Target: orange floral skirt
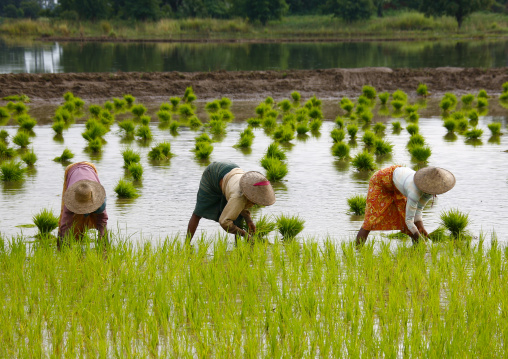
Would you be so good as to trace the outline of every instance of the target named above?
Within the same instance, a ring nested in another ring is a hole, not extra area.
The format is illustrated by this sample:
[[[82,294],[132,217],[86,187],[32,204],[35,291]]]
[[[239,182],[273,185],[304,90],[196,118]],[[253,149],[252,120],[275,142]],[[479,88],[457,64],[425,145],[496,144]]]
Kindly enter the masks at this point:
[[[396,168],[401,166],[395,165],[381,170],[374,173],[369,182],[369,186],[365,214],[365,219],[362,227],[366,230],[400,230],[406,233],[410,233],[405,223],[405,215],[407,199],[396,187],[393,182],[393,173]]]

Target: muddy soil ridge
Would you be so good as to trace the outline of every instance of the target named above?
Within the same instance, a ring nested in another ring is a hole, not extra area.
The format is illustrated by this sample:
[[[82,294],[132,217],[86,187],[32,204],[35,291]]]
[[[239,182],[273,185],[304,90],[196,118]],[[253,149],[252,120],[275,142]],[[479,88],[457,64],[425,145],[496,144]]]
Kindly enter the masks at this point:
[[[487,69],[475,68],[440,68],[406,69],[374,68],[271,71],[226,71],[204,72],[130,72],[96,73],[20,74],[0,74],[0,98],[11,95],[27,94],[33,102],[60,100],[65,92],[71,91],[75,95],[88,100],[108,99],[126,94],[130,94],[140,99],[158,98],[182,95],[187,87],[192,86],[199,100],[209,100],[226,96],[236,100],[255,100],[271,96],[277,99],[288,98],[292,91],[298,91],[305,98],[315,95],[320,98],[339,98],[343,96],[358,97],[364,85],[372,85],[380,92],[392,92],[398,89],[404,90],[412,97],[416,97],[416,88],[421,83],[427,84],[430,93],[435,97],[447,92],[452,92],[458,95],[469,92],[475,93],[480,89],[485,89],[488,93],[497,94],[502,91],[502,84],[508,81],[508,67]]]

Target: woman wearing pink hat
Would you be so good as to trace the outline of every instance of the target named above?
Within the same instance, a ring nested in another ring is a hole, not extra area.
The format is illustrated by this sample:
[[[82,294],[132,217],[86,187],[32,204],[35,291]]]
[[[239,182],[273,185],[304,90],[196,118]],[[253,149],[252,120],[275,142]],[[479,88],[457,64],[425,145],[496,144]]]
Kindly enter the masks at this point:
[[[266,206],[272,205],[275,201],[275,195],[271,184],[261,173],[254,171],[245,172],[234,163],[226,162],[213,162],[205,169],[200,182],[195,208],[188,224],[187,237],[190,244],[201,218],[205,218],[218,222],[225,231],[232,234],[250,237],[250,233],[255,233],[256,227],[252,220],[248,209],[255,204]],[[242,228],[244,218],[248,228],[248,232]]]

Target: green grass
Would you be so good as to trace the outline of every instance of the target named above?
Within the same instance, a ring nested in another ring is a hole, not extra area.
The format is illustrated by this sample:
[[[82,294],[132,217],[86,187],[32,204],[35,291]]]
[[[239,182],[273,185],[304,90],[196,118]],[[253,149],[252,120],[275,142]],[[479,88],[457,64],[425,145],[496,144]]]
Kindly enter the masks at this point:
[[[354,156],[351,162],[351,163],[355,168],[356,170],[361,171],[372,171],[376,169],[376,167],[373,156],[370,153],[363,151]]]
[[[91,151],[93,153],[97,153],[101,152],[102,148],[103,142],[101,138],[95,138],[97,139],[92,139],[89,141],[88,142],[87,150]]]
[[[416,124],[410,124],[406,126],[406,129],[407,131],[411,136],[418,133],[419,131],[419,126]]]
[[[421,146],[425,145],[425,140],[423,136],[419,134],[415,134],[411,136],[408,142],[407,147],[410,148],[414,146]]]
[[[135,134],[138,137],[142,140],[148,140],[152,139],[153,136],[150,127],[147,125],[140,125],[137,129]]]
[[[282,214],[276,217],[277,228],[279,232],[282,236],[284,240],[291,240],[295,238],[304,228],[305,219],[304,220],[298,216],[291,216]]]
[[[60,156],[54,158],[53,161],[58,162],[64,163],[71,160],[74,156],[74,155],[70,149],[66,148],[65,148]]]
[[[469,224],[469,215],[461,212],[458,208],[454,208],[449,210],[441,212],[440,217],[441,223],[450,233],[453,238],[458,238],[462,235],[466,234],[466,229]]]
[[[270,158],[275,158],[281,160],[285,160],[287,157],[285,153],[280,147],[280,145],[276,142],[272,142],[268,147],[266,152],[265,157]]]
[[[277,224],[274,220],[273,221],[271,216],[265,215],[263,215],[256,219],[254,221],[256,225],[256,236],[259,237],[264,237],[275,230],[277,228]]]
[[[348,124],[346,128],[351,140],[353,140],[355,139],[358,132],[358,126],[354,124]]]
[[[38,229],[41,234],[46,234],[51,232],[58,227],[59,216],[55,216],[51,210],[44,208],[32,217],[33,223]]]
[[[355,215],[364,215],[365,213],[366,204],[367,198],[365,195],[354,195],[347,198],[347,202],[349,207],[349,212]]]
[[[122,151],[122,155],[124,162],[124,168],[128,168],[130,164],[140,162],[141,158],[141,154],[137,152],[130,148],[128,148]]]
[[[447,129],[449,133],[453,133],[457,128],[457,123],[453,118],[449,118],[444,121],[443,126]]]
[[[373,132],[369,131],[365,131],[364,135],[362,136],[362,140],[364,143],[366,147],[371,147],[373,146],[375,141],[377,138],[377,137]]]
[[[22,162],[10,161],[8,162],[3,162],[0,166],[0,180],[7,182],[16,182],[24,180],[24,175],[26,171],[26,168],[22,167]]]
[[[115,192],[119,198],[134,198],[138,197],[138,193],[137,190],[132,183],[123,179],[120,179],[114,189]]]
[[[429,95],[428,88],[426,84],[420,83],[417,88],[416,92],[419,96],[426,97]]]
[[[334,143],[337,143],[343,141],[346,135],[344,130],[343,129],[335,128],[331,131],[330,135]]]
[[[119,128],[127,135],[134,135],[135,129],[135,125],[133,120],[124,120],[120,122],[118,122],[118,124]]]
[[[391,153],[394,145],[387,141],[380,139],[376,139],[374,142],[374,150],[376,155],[385,155]]]

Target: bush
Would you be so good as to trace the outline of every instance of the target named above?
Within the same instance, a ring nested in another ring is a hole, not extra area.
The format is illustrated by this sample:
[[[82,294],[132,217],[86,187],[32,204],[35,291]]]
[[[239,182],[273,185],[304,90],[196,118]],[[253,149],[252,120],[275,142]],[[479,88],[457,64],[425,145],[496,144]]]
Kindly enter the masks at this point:
[[[367,202],[367,197],[363,195],[355,195],[348,198],[347,202],[349,206],[349,212],[355,215],[364,215],[365,213],[366,206]]]

